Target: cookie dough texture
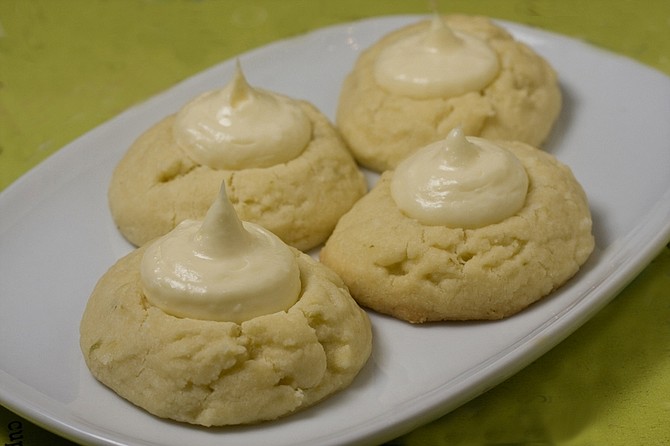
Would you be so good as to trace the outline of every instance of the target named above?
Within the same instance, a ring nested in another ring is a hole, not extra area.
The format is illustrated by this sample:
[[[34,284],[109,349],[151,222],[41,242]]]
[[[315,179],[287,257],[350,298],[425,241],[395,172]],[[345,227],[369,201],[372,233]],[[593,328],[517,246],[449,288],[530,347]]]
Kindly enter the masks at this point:
[[[172,317],[147,302],[140,289],[139,265],[144,249],[140,248],[117,262],[99,281],[88,302],[80,327],[80,344],[87,365],[95,377],[123,397],[157,416],[205,426],[243,424],[275,419],[304,408],[349,385],[371,353],[371,327],[368,317],[353,300],[341,281],[335,274],[306,255],[294,250],[300,266],[302,285],[301,298],[288,311],[257,317],[241,324]]]
[[[518,140],[538,147],[547,137],[560,112],[562,100],[556,74],[550,65],[530,48],[514,39],[509,33],[484,17],[454,15],[445,17],[446,23],[453,29],[474,35],[488,42],[499,56],[502,71],[486,88],[459,96],[419,100],[391,93],[377,84],[373,72],[375,61],[383,49],[393,42],[428,26],[431,21],[424,21],[392,32],[361,53],[352,71],[345,80],[341,91],[336,120],[338,127],[359,163],[378,172],[393,168],[404,158],[416,149],[443,138],[454,128],[460,126],[467,136],[479,136],[490,139]]]
[[[108,193],[110,209],[115,222],[122,234],[137,247],[168,232],[184,219],[202,219],[224,181],[230,199],[241,220],[257,223],[270,230],[288,244],[302,250],[308,250],[325,241],[339,219],[366,191],[366,183],[350,153],[332,124],[313,106],[305,102],[300,103],[312,122],[313,130],[312,140],[302,154],[291,161],[266,168],[256,168],[233,171],[229,170],[216,170],[196,163],[186,156],[172,137],[173,116],[167,117],[140,136],[127,152],[114,170]]]
[[[501,143],[519,157],[529,176],[529,188],[525,204],[515,215],[495,224],[468,230],[426,225],[404,215],[396,206],[388,187],[394,172],[385,172],[377,185],[342,218],[321,252],[321,261],[340,274],[359,304],[413,323],[443,320],[496,320],[512,315],[555,290],[573,276],[587,259],[594,247],[591,218],[585,194],[569,169],[547,153],[521,143]]]

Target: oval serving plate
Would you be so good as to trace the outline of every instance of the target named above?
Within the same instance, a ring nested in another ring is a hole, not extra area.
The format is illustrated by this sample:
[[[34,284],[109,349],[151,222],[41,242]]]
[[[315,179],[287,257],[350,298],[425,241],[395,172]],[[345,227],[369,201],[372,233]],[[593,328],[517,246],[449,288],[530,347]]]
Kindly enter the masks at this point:
[[[590,198],[597,246],[589,261],[567,285],[522,313],[502,321],[413,325],[371,313],[375,338],[373,355],[352,386],[314,407],[278,421],[247,427],[205,429],[158,419],[120,398],[89,375],[78,347],[79,320],[92,287],[111,264],[132,249],[117,232],[107,209],[106,190],[112,170],[131,142],[151,125],[201,92],[223,86],[233,74],[234,61],[226,61],[125,112],[58,151],[0,194],[0,348],[0,403],[58,434],[85,444],[113,445],[256,444],[290,445],[376,443],[388,440],[451,410],[512,375],[569,335],[612,299],[670,240],[670,125],[670,78],[638,63],[569,38],[507,22],[499,22],[545,57],[558,71],[565,99],[564,109],[546,149],[571,167]],[[389,16],[336,26],[264,47],[239,56],[250,84],[308,100],[333,119],[341,83],[360,51],[391,30],[420,19],[416,16]]]

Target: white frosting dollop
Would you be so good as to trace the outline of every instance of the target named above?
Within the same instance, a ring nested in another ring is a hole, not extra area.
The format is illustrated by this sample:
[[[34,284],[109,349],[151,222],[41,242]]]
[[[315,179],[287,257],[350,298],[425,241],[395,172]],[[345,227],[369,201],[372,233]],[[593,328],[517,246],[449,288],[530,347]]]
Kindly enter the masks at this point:
[[[513,153],[486,139],[465,136],[459,127],[450,132],[446,140],[435,142],[419,150],[398,165],[391,181],[391,193],[394,200],[403,213],[427,225],[442,225],[454,228],[476,228],[499,222],[517,213],[524,204],[528,188],[528,176],[522,164]]]
[[[141,264],[141,281],[144,293],[150,303],[175,316],[207,320],[241,322],[266,314],[287,310],[298,300],[301,289],[300,273],[295,256],[288,246],[272,233],[256,224],[240,221],[222,186],[219,196],[210,208],[203,221],[187,220],[178,225],[174,230],[154,242],[146,249]]]
[[[500,70],[500,65],[497,54],[488,43],[472,35],[450,29],[439,15],[435,14],[430,26],[394,42],[381,51],[374,67],[374,76],[379,85],[394,93],[417,99],[460,96],[468,92],[482,90],[496,77]]]
[[[271,166],[289,161],[300,155],[310,142],[312,135],[312,123],[296,100],[268,91],[252,88],[247,82],[238,63],[233,80],[224,88],[202,94],[186,105],[177,113],[173,128],[173,136],[181,148],[197,163],[216,169],[236,170]]]

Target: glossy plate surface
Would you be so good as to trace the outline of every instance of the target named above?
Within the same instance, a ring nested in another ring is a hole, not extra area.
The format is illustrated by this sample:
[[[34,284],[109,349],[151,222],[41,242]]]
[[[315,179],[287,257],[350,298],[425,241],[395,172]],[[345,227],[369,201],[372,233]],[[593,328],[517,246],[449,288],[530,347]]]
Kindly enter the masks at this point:
[[[546,149],[570,166],[588,194],[592,210],[597,248],[580,273],[559,291],[511,319],[490,323],[446,323],[415,326],[371,313],[375,338],[373,356],[351,387],[308,410],[276,422],[241,428],[205,429],[157,419],[123,400],[93,379],[84,365],[78,345],[78,323],[95,281],[118,259],[132,249],[116,231],[107,208],[106,190],[113,168],[136,136],[199,93],[222,86],[231,78],[235,61],[224,62],[127,111],[68,145],[0,193],[0,403],[56,433],[86,444],[171,445],[256,444],[291,445],[375,443],[390,439],[455,408],[510,376],[562,340],[598,311],[653,258],[670,238],[670,78],[637,63],[568,38],[510,23],[500,23],[549,60],[559,74],[566,104]],[[384,34],[418,18],[394,16],[336,26],[254,50],[239,57],[250,84],[309,100],[333,119],[340,85],[360,52]]]

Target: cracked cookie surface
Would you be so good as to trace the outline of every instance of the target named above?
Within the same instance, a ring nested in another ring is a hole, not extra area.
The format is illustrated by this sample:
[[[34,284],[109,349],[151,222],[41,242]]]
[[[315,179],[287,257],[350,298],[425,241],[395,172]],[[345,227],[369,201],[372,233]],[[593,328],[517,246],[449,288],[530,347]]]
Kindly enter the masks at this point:
[[[224,180],[231,201],[241,219],[259,224],[273,232],[286,243],[304,251],[312,248],[325,241],[340,216],[350,208],[366,191],[366,183],[351,155],[336,130],[323,114],[307,102],[299,102],[312,123],[312,139],[302,154],[289,162],[269,167],[238,170],[217,170],[195,163],[180,149],[172,136],[173,116],[167,117],[139,137],[126,153],[115,169],[110,184],[108,196],[111,213],[117,226],[126,239],[137,246],[168,232],[184,219],[202,219]]]
[[[389,92],[378,85],[374,77],[374,64],[381,51],[393,42],[428,26],[431,21],[424,21],[392,32],[361,53],[352,71],[344,81],[338,105],[336,122],[341,133],[357,159],[362,165],[379,172],[394,168],[399,162],[416,149],[443,138],[454,128],[460,126],[466,135],[495,139],[518,140],[534,146],[540,145],[548,135],[561,109],[561,94],[553,68],[533,50],[513,38],[508,32],[484,17],[445,15],[445,22],[453,29],[471,34],[489,43],[499,57],[501,71],[489,85],[480,91],[474,91],[459,96],[429,99],[414,99]]]
[[[594,248],[591,217],[585,193],[570,170],[551,155],[522,143],[498,142],[519,157],[529,177],[529,187],[524,207],[513,216],[498,223],[475,229],[463,229],[424,225],[400,212],[391,196],[389,186],[393,174],[391,170],[382,175],[378,184],[341,219],[321,252],[321,261],[340,275],[359,304],[413,323],[442,320],[496,320],[514,314],[553,291],[573,276],[587,259]]]
[[[206,426],[245,424],[274,419],[305,408],[348,386],[366,362],[371,352],[371,327],[367,315],[354,301],[338,276],[306,255],[294,250],[300,266],[302,286],[300,299],[288,310],[254,318],[241,324],[172,317],[147,302],[141,291],[139,265],[144,249],[140,248],[121,259],[100,279],[88,302],[80,327],[80,345],[87,365],[95,377],[123,397],[157,416]]]

